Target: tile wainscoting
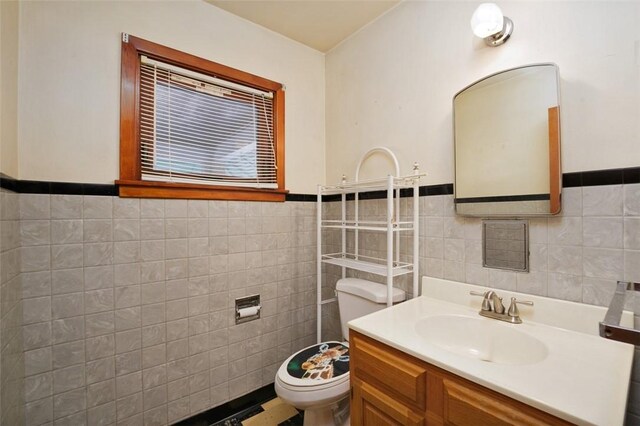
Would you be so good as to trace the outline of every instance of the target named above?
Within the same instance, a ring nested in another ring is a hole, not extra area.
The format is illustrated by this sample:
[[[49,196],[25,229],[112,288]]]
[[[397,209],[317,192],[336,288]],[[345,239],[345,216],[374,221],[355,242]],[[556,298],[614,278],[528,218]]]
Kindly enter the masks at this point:
[[[79,424],[166,425],[228,401],[272,382],[279,364],[294,351],[315,342],[315,203],[257,203],[245,202],[129,199],[107,196],[21,194],[19,199],[23,297],[25,397],[26,424]],[[260,293],[262,305],[261,319],[235,326],[234,298]]]
[[[608,306],[615,289],[617,280],[640,281],[640,184],[590,186],[564,188],[562,194],[563,210],[560,215],[548,218],[530,218],[530,273],[522,273],[482,267],[482,219],[455,216],[453,194],[420,197],[420,274],[502,289],[603,306]],[[636,351],[627,418],[629,424],[640,424],[640,352]],[[362,254],[381,258],[385,257],[386,235],[361,232],[359,242]],[[360,201],[360,216],[373,220],[383,220],[387,201],[378,199]],[[329,308],[323,315],[323,332],[326,337],[337,338],[336,329],[339,323],[336,309]],[[340,269],[327,264],[324,268],[323,285],[325,295],[331,294],[340,275]],[[340,231],[326,231],[323,235],[323,253],[339,251]],[[627,308],[636,313],[636,327],[640,329],[640,296],[629,293]],[[330,202],[323,205],[325,217],[336,219],[340,217],[340,202]],[[400,241],[401,260],[412,261],[405,257],[411,246],[410,235]],[[408,198],[403,197],[401,211],[408,216],[401,220],[410,220],[411,204]],[[397,286],[410,293],[410,281],[406,275],[395,281]],[[380,277],[349,271],[348,275],[383,282]],[[347,202],[347,216],[353,213],[353,202]],[[348,232],[348,246],[353,246],[353,234]]]
[[[316,222],[314,202],[261,203],[216,201],[123,199],[108,195],[103,196],[14,193],[2,193],[1,358],[2,418],[25,419],[26,424],[169,424],[223,403],[272,382],[279,364],[292,352],[315,341]],[[431,195],[420,197],[420,274],[600,305],[608,304],[617,279],[640,280],[640,183],[563,188],[563,213],[557,217],[530,219],[531,273],[518,273],[481,267],[481,219],[456,217],[452,195]],[[236,326],[232,307],[235,297],[261,293],[263,309],[261,320]],[[629,423],[640,423],[640,368],[634,370],[628,409]],[[323,338],[340,338],[337,304],[328,304],[323,312]],[[384,255],[385,236],[361,233],[360,245],[372,256]],[[362,200],[361,214],[374,218],[383,216],[384,200]],[[330,297],[340,270],[329,265],[324,267],[323,292]],[[324,231],[323,252],[335,251],[340,233]],[[325,217],[339,215],[339,202],[324,202]],[[410,235],[401,238],[402,259],[410,251]],[[397,281],[398,286],[410,291],[409,275]],[[640,315],[640,300],[630,300],[628,307]],[[412,214],[409,198],[402,198],[406,215]],[[10,380],[12,389],[24,389],[24,393],[7,391]]]

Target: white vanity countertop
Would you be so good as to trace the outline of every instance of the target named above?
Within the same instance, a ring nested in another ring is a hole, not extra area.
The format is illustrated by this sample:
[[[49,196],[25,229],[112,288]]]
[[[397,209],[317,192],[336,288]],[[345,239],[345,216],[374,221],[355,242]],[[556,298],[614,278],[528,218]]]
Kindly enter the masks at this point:
[[[494,290],[507,301],[510,296],[517,296],[519,300],[534,300],[536,306],[521,308],[522,324],[512,324],[478,316],[482,298],[464,296],[470,289],[483,292],[487,288],[437,279],[424,279],[422,296],[349,322],[350,328],[450,372],[573,423],[601,425],[623,425],[634,346],[597,337],[598,321],[604,318],[604,308],[498,290]],[[416,332],[416,323],[421,319],[441,315],[464,315],[500,323],[536,338],[544,343],[549,351],[546,358],[534,364],[515,365],[486,362],[454,353],[428,342]],[[544,322],[531,320],[536,309],[550,313]],[[553,324],[569,315],[574,319],[569,327],[561,328],[563,324]],[[621,324],[628,325],[633,320],[632,315],[626,311]],[[588,335],[581,328],[595,331]],[[552,312],[559,312],[556,318]],[[461,299],[455,303],[450,300]]]

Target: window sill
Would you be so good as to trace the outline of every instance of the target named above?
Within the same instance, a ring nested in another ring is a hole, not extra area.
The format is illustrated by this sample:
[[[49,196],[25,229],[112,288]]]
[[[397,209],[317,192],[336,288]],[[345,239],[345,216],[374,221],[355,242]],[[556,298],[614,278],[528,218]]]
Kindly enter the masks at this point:
[[[173,183],[127,180],[116,180],[115,182],[119,188],[119,196],[125,198],[130,198],[197,199],[251,201],[284,202],[288,190],[272,189],[261,189],[193,184],[183,183]]]

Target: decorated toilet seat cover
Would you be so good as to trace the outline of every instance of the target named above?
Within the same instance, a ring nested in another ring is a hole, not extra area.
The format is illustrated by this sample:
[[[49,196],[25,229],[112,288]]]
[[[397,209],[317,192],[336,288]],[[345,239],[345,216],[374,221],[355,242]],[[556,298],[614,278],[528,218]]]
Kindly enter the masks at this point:
[[[342,376],[349,372],[349,349],[347,345],[341,342],[333,341],[329,341],[313,345],[302,350],[293,355],[286,363],[286,372],[290,379],[293,378],[293,382],[302,385],[311,385],[323,383],[332,382]]]

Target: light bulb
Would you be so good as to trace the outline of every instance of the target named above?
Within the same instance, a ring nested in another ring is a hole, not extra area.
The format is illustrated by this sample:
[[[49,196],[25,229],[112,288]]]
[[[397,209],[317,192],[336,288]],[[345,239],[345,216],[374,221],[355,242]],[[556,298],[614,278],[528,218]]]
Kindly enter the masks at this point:
[[[500,32],[502,30],[504,21],[502,12],[496,4],[492,3],[482,3],[477,8],[473,14],[470,22],[473,33],[480,38],[485,38]]]

